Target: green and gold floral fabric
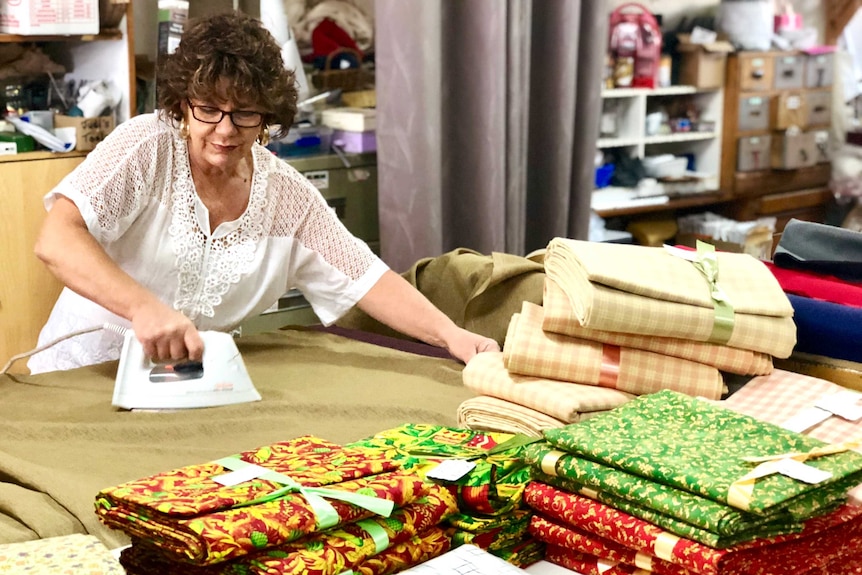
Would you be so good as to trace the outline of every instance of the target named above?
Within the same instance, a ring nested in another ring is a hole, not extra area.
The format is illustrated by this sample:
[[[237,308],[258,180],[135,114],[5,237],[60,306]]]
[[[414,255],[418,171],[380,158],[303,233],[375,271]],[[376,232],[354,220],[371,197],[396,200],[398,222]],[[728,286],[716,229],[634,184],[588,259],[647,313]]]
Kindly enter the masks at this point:
[[[823,442],[677,392],[665,390],[641,396],[617,408],[580,423],[545,431],[545,438],[560,450],[705,497],[721,503],[738,506],[758,515],[768,515],[788,506],[798,497],[810,494],[824,505],[844,497],[844,479],[862,482],[862,453],[847,451],[807,459],[806,465],[831,473],[831,478],[815,484],[810,484],[776,473],[755,480],[752,493],[744,505],[729,496],[730,487],[750,473],[757,464],[744,461],[745,456],[775,456],[792,453],[806,453],[824,446]]]
[[[476,464],[474,469],[457,481],[447,483],[456,491],[459,502],[459,510],[465,513],[495,514],[506,513],[520,506],[524,487],[530,480],[529,468],[522,462],[524,443],[519,440],[522,436],[505,433],[475,431],[428,424],[405,424],[398,427],[382,431],[369,438],[352,443],[348,447],[361,449],[376,456],[383,456],[397,462],[407,470],[413,471],[423,476],[446,459],[469,459]]]
[[[447,519],[446,524],[456,529],[452,534],[453,546],[459,546],[465,544],[471,544],[489,551],[500,550],[520,542],[526,537],[532,511],[525,509],[519,509],[506,514],[486,517],[479,517],[458,513],[454,514]]]
[[[184,467],[105,489],[96,496],[96,513],[106,525],[148,542],[176,559],[199,565],[218,563],[291,541],[320,529],[318,507],[300,492],[282,493],[285,486],[275,480],[252,479],[233,485],[223,485],[213,479],[228,474],[230,470],[217,461]],[[415,474],[402,471],[384,455],[346,448],[315,437],[305,436],[241,453],[230,459],[253,464],[288,477],[305,488],[322,486],[341,492],[357,493],[390,501],[398,508],[428,493],[430,485]],[[325,499],[336,513],[335,526],[373,516],[373,512],[353,504],[335,499]]]
[[[359,566],[362,562],[391,548],[410,541],[416,536],[439,524],[458,509],[454,498],[445,487],[431,486],[431,493],[402,508],[396,509],[389,518],[376,517],[310,535],[289,543],[231,561],[209,566],[196,567],[171,560],[158,550],[139,542],[121,552],[121,562],[129,573],[158,573],[162,575],[264,575],[293,573],[307,575],[336,575]]]

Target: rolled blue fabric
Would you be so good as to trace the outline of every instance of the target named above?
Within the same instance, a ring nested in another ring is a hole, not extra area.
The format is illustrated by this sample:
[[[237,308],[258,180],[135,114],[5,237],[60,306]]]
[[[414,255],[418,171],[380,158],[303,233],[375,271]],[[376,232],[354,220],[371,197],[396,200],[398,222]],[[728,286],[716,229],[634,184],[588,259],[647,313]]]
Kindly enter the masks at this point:
[[[797,327],[797,343],[793,351],[802,352],[855,362],[862,362],[862,312],[862,308],[828,302],[821,300],[795,295],[787,294],[794,311],[794,321]]]

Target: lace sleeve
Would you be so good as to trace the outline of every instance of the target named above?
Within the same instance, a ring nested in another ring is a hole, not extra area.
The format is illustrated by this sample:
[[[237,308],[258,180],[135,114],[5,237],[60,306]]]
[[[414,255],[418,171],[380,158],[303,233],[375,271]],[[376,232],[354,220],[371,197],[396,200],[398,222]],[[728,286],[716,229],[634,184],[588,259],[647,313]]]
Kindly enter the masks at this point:
[[[91,233],[101,241],[111,241],[121,236],[140,211],[153,196],[161,202],[166,191],[165,182],[171,163],[171,135],[166,125],[153,114],[135,117],[121,124],[89,153],[85,161],[69,174],[45,197],[46,206],[50,207],[58,195],[66,196],[77,205]]]

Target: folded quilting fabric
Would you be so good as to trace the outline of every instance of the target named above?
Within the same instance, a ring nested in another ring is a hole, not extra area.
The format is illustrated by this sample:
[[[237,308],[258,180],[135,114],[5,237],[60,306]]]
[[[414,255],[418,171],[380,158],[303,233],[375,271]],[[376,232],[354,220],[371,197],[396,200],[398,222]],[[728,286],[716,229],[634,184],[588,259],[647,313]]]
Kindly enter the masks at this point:
[[[773,255],[773,261],[778,267],[808,271],[834,276],[847,281],[862,282],[862,233],[856,231],[819,223],[791,219],[785,226]]]
[[[396,462],[405,469],[423,477],[445,460],[456,458],[467,458],[476,466],[457,481],[444,483],[456,492],[460,511],[467,513],[479,513],[491,515],[507,513],[521,506],[521,497],[524,487],[529,480],[529,469],[522,461],[523,446],[535,439],[505,433],[476,431],[436,425],[410,423],[379,432],[373,436],[347,445],[375,456],[384,456]]]
[[[719,399],[724,391],[722,376],[716,368],[700,363],[643,350],[598,342],[544,331],[542,327],[543,308],[526,302],[519,314],[513,314],[503,352],[504,363],[509,373],[560,380],[589,385],[597,385],[637,395],[668,389],[709,399]]]
[[[394,506],[402,506],[427,493],[429,485],[416,475],[403,472],[383,454],[374,455],[357,449],[348,449],[313,436],[305,436],[288,441],[273,444],[208,463],[188,466],[104,489],[96,496],[96,513],[106,525],[148,542],[176,559],[199,565],[205,565],[233,559],[264,548],[282,544],[310,533],[379,514],[388,514]]]
[[[592,554],[602,545],[614,548],[610,543],[621,545],[630,550],[628,556],[617,556],[619,560],[652,571],[671,574],[677,570],[668,563],[706,575],[739,575],[755,573],[768,573],[772,575],[795,574],[803,567],[809,567],[818,561],[822,564],[843,555],[862,544],[862,507],[845,505],[829,514],[808,520],[803,531],[795,534],[759,538],[721,551],[671,534],[645,521],[632,517],[609,506],[535,482],[529,485],[525,493],[525,500],[544,517],[563,528],[574,528],[574,532],[550,542],[564,545],[570,540],[580,552],[594,544]],[[548,526],[537,519],[530,530],[538,538],[548,541],[548,532],[539,528]]]
[[[850,306],[862,307],[862,285],[846,281],[836,277],[817,273],[780,267],[771,262],[764,262],[776,278],[783,290],[787,293]]]
[[[582,327],[575,318],[569,299],[559,286],[552,281],[546,281],[544,285],[543,318],[542,329],[549,332],[625,347],[644,350],[705,364],[726,372],[745,375],[758,375],[770,373],[773,368],[772,357],[766,354],[732,347],[687,339],[638,335],[620,332],[605,331]]]
[[[431,486],[429,493],[417,501],[395,510],[389,518],[379,517],[371,518],[304,537],[296,541],[245,556],[233,561],[200,567],[172,561],[163,554],[141,542],[137,542],[121,552],[121,562],[129,574],[159,573],[165,575],[266,575],[274,573],[302,573],[308,575],[337,575],[358,566],[362,561],[395,545],[410,541],[414,537],[439,524],[457,510],[457,503],[451,493],[443,487]]]
[[[96,536],[83,534],[71,534],[28,541],[9,543],[0,545],[0,572],[7,574],[38,575],[51,575],[65,573],[72,573],[84,575],[124,575],[123,568],[110,551]]]
[[[453,545],[471,544],[486,550],[492,551],[505,548],[521,541],[526,537],[532,511],[528,509],[517,509],[510,513],[497,516],[488,517],[457,513],[450,515],[445,522],[454,529],[452,533]]]
[[[494,397],[524,406],[540,412],[567,423],[574,423],[582,420],[584,414],[609,410],[633,399],[635,395],[613,389],[563,381],[512,374],[506,369],[502,352],[484,352],[473,357],[462,370],[462,379],[465,386],[477,394]]]
[[[450,538],[446,530],[438,527],[434,527],[404,543],[396,545],[364,561],[354,569],[345,572],[341,575],[387,575],[405,570],[428,561],[449,551],[452,547]]]
[[[826,380],[777,368],[772,374],[753,378],[727,399],[719,402],[720,406],[787,428],[795,430],[828,443],[838,443],[862,435],[862,419],[852,420],[833,413],[829,408],[840,411],[837,406],[862,408],[862,393],[852,391]]]
[[[854,362],[862,362],[862,351],[859,344],[862,339],[862,308],[838,304],[810,298],[788,294],[789,299],[795,311],[798,339],[794,351],[829,357]]]
[[[498,549],[489,550],[490,553],[517,567],[525,568],[536,563],[544,558],[545,543],[528,535],[522,540],[518,542],[510,544]]]
[[[555,427],[561,427],[568,424],[543,413],[515,403],[489,396],[478,396],[462,401],[457,410],[458,425],[472,430],[489,431],[517,434],[522,434],[532,437],[541,438],[543,430]]]
[[[690,396],[667,390],[640,396],[622,406],[578,424],[545,431],[545,438],[563,452],[574,454],[759,515],[770,515],[793,504],[796,497],[809,493],[826,502],[844,497],[844,480],[862,482],[862,454],[853,451],[859,443],[831,445]],[[820,470],[816,483],[807,483],[790,477],[786,467],[792,457],[794,463],[803,463],[806,471]]]
[[[789,356],[795,342],[795,326],[792,319],[793,310],[775,278],[761,262],[749,255],[705,250],[696,252],[661,248],[555,238],[550,242],[545,262],[546,280],[555,282],[569,298],[578,325],[598,330],[706,341],[783,357]]]

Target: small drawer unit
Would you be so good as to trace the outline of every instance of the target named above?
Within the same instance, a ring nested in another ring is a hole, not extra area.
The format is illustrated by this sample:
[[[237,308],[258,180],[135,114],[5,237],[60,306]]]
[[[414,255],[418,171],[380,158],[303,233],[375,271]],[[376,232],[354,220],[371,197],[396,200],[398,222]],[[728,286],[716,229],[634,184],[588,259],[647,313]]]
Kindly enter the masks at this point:
[[[761,131],[770,129],[770,97],[766,95],[746,95],[740,97],[739,104],[739,112],[738,131]]]
[[[773,129],[780,130],[784,130],[794,127],[802,127],[806,125],[808,121],[806,99],[806,94],[803,92],[783,92],[772,99],[772,112],[771,125]]]
[[[826,130],[819,130],[814,131],[814,135],[816,154],[816,163],[827,163],[831,162],[830,141],[830,133]]]
[[[772,139],[772,165],[773,169],[788,170],[817,165],[818,153],[814,132],[803,132],[796,130],[789,130],[781,134],[774,135]]]
[[[834,67],[834,54],[819,54],[817,55],[811,55],[807,56],[805,75],[805,86],[808,88],[814,88],[829,87],[833,85]]]
[[[815,91],[807,92],[806,97],[807,119],[806,125],[811,126],[820,126],[829,125],[832,120],[832,91]]]
[[[773,86],[774,68],[773,57],[768,55],[759,55],[752,57],[745,57],[740,60],[740,87],[741,91],[761,91],[770,90]]]
[[[806,57],[803,55],[783,55],[774,57],[774,82],[773,86],[776,90],[799,89],[804,86]]]
[[[743,137],[738,139],[737,167],[737,171],[746,172],[762,170],[770,168],[771,140],[771,135],[764,135],[760,136]]]

